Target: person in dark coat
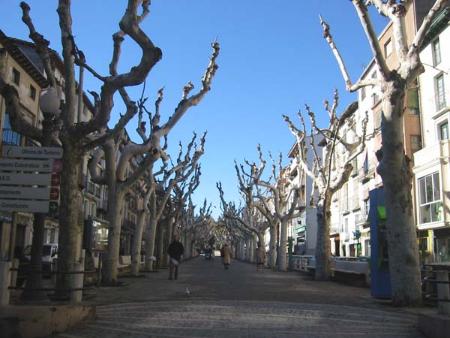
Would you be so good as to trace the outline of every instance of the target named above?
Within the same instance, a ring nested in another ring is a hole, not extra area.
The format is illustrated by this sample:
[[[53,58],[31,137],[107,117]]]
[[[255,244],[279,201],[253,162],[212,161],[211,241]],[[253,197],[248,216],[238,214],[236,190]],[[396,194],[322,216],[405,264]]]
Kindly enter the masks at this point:
[[[177,280],[178,276],[178,267],[180,263],[182,257],[184,253],[184,248],[182,244],[179,240],[179,236],[175,235],[173,240],[172,242],[169,246],[167,251],[170,258],[169,269],[169,280],[173,279]]]

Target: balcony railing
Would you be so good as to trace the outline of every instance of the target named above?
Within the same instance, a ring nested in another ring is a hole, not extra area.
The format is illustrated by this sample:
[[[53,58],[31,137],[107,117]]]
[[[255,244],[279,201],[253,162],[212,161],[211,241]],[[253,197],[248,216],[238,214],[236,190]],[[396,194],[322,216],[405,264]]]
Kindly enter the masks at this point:
[[[2,134],[2,140],[3,144],[10,145],[20,145],[21,143],[22,136],[18,133],[10,129],[3,129]]]

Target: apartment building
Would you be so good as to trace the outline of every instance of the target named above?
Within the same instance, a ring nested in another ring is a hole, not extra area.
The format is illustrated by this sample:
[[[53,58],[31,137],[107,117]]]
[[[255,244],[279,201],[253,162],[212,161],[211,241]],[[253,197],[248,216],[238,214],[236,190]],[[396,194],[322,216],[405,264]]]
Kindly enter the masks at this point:
[[[350,179],[335,196],[332,207],[332,226],[331,241],[332,253],[337,256],[370,256],[370,235],[368,219],[369,205],[369,191],[382,186],[382,179],[376,172],[377,162],[376,153],[381,147],[381,131],[382,109],[380,88],[374,87],[364,87],[358,91],[358,100],[359,106],[357,120],[367,116],[368,120],[367,132],[369,137],[366,143],[366,150],[353,162],[354,170]],[[420,150],[422,146],[419,95],[419,85],[409,88],[406,96],[403,128],[405,153],[412,161],[414,153]],[[405,4],[407,11],[405,18],[406,26],[406,41],[410,43],[423,19],[433,4],[435,0],[414,0]],[[392,24],[388,24],[379,36],[379,42],[387,64],[390,69],[398,68],[399,63],[393,43],[392,36]],[[361,75],[360,80],[375,78],[379,76],[373,59]],[[415,189],[414,185],[412,193]]]
[[[433,23],[426,39],[426,43],[420,55],[426,71],[419,78],[423,149],[414,154],[414,168],[416,215],[419,239],[419,249],[422,261],[427,262],[431,261],[444,262],[450,261],[450,195],[450,153],[449,132],[450,104],[449,78],[450,64],[450,30],[449,26],[450,14],[450,9],[447,8],[439,14]]]
[[[0,30],[0,71],[4,79],[18,90],[20,100],[26,119],[35,126],[42,127],[43,116],[39,106],[41,91],[48,86],[43,65],[33,43],[18,39],[9,37]],[[80,184],[83,195],[83,207],[81,211],[84,216],[85,221],[93,221],[98,228],[94,233],[103,234],[102,239],[107,238],[107,225],[97,220],[104,218],[106,211],[106,191],[91,181],[87,169],[87,163],[90,156],[88,153],[82,162],[83,174]],[[24,146],[40,146],[40,144],[12,130],[8,113],[5,107],[4,99],[0,95],[0,129],[2,144]],[[14,246],[23,249],[31,244],[33,231],[33,215],[28,213],[13,213],[17,223],[16,238]],[[0,212],[0,249],[3,256],[9,249],[11,223],[13,214],[9,212]],[[59,223],[57,212],[47,216],[45,222],[44,243],[58,243]],[[88,121],[93,115],[94,107],[87,97],[83,92],[83,97],[77,103],[77,121]],[[57,53],[51,50],[50,55],[56,80],[59,88],[63,88],[63,62]],[[61,98],[64,99],[63,90],[59,89]],[[104,161],[102,165],[104,170]]]
[[[33,125],[38,125],[40,116],[39,107],[39,99],[42,88],[47,87],[47,81],[44,75],[38,70],[33,62],[27,55],[25,47],[17,44],[0,30],[0,74],[5,81],[16,88],[19,94],[21,107],[27,121]],[[20,213],[0,212],[0,256],[3,258],[7,257],[9,251],[17,246],[22,248],[31,243],[33,216],[28,213]],[[1,144],[22,146],[23,145],[34,145],[33,141],[26,138],[12,130],[8,112],[6,109],[4,97],[0,96],[0,126]],[[11,243],[11,225],[13,221],[12,217],[15,217],[16,226],[16,239],[14,244]]]

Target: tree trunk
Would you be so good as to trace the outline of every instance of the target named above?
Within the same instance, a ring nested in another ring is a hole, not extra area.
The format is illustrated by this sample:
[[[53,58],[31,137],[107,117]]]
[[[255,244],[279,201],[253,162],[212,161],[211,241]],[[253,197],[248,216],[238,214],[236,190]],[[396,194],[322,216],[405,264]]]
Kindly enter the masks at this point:
[[[30,273],[27,277],[25,289],[21,297],[25,300],[41,300],[47,298],[46,293],[41,290],[42,286],[42,255],[44,238],[45,226],[45,221],[46,215],[41,213],[35,213],[34,216],[33,229],[32,246],[31,250]]]
[[[412,203],[412,175],[409,160],[405,157],[403,139],[403,120],[404,98],[405,89],[398,83],[388,83],[384,91],[383,104],[385,118],[383,120],[382,131],[383,157],[378,169],[378,173],[382,176],[385,195],[385,203],[387,215],[387,231],[389,259],[393,303],[399,306],[420,304],[422,299],[421,292],[421,279],[416,230],[414,222]]]
[[[270,229],[270,252],[269,250],[270,258],[270,267],[273,269],[275,269],[276,265],[277,255],[277,244],[276,246],[277,240],[277,228],[276,226],[272,226]]]
[[[168,221],[168,231],[166,243],[166,251],[168,247],[168,246],[172,241],[173,235],[174,237],[174,221],[173,217],[169,217]],[[167,255],[167,251],[165,255],[166,257],[166,266],[169,266],[170,257]],[[183,256],[186,258],[186,251]]]
[[[166,224],[163,225],[159,227],[158,242],[158,268],[162,268],[165,267],[165,263],[166,261],[164,253],[164,246],[166,239]]]
[[[288,220],[286,219],[282,219],[281,223],[280,236],[279,242],[280,242],[279,252],[278,267],[278,271],[286,271],[287,269],[287,234]]]
[[[77,145],[71,143],[70,136],[63,137],[63,156],[62,160],[63,164],[61,179],[61,183],[60,187],[61,191],[60,210],[60,226],[58,250],[56,296],[65,299],[69,297],[72,284],[73,274],[67,274],[73,272],[81,254],[81,241],[83,229],[83,225],[82,218],[80,214],[82,209],[80,188],[81,170],[82,157]]]
[[[146,218],[146,213],[144,210],[140,210],[139,213],[137,224],[135,232],[133,239],[132,252],[132,258],[131,271],[132,275],[137,276],[139,275],[141,262],[141,249],[143,229],[144,229]]]
[[[150,219],[149,231],[147,232],[146,245],[145,270],[149,271],[153,271],[154,267],[154,261],[150,257],[154,256],[155,250],[155,245],[156,241],[155,240],[157,228],[157,221],[151,214]]]
[[[118,189],[115,183],[108,185],[108,204],[107,219],[109,223],[108,242],[108,251],[103,265],[102,278],[103,283],[110,285],[114,285],[117,283],[118,271],[118,264],[120,249],[120,240],[122,217],[122,211],[124,199],[124,193]]]
[[[330,255],[331,251],[330,236],[330,217],[331,197],[330,193],[325,193],[325,197],[318,202],[317,209],[317,241],[315,259],[315,280],[321,280],[319,281],[329,280],[330,276]]]

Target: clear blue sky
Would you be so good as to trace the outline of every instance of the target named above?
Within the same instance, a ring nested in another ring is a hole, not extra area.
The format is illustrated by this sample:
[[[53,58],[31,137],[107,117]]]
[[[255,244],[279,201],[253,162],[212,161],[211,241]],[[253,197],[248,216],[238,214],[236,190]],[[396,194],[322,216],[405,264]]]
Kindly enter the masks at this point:
[[[341,109],[355,97],[345,93],[342,79],[331,51],[323,38],[318,18],[319,13],[331,24],[334,37],[344,56],[353,79],[357,79],[370,59],[370,52],[351,1],[343,0],[153,0],[150,14],[141,26],[163,52],[163,57],[148,77],[146,95],[153,99],[158,88],[165,86],[165,98],[162,109],[165,119],[171,114],[181,96],[181,88],[191,79],[198,87],[211,51],[209,43],[217,37],[221,45],[221,53],[218,61],[219,69],[212,85],[212,90],[198,106],[190,110],[169,136],[170,148],[174,150],[179,140],[186,142],[193,131],[201,132],[208,130],[206,152],[201,161],[203,170],[200,187],[194,195],[198,205],[205,197],[216,205],[215,216],[219,210],[219,200],[215,182],[222,181],[227,199],[238,199],[233,161],[255,160],[257,143],[261,143],[265,151],[287,153],[294,141],[280,115],[287,114],[295,118],[296,111],[307,103],[316,110],[324,124],[326,116],[321,111],[323,99],[330,96],[335,87],[341,91]],[[111,36],[118,28],[117,24],[126,5],[126,1],[82,0],[73,2],[72,9],[74,34],[79,48],[84,51],[89,64],[105,75],[111,58],[112,44]],[[28,2],[36,28],[51,42],[51,48],[61,51],[56,0],[33,0]],[[28,33],[21,19],[20,0],[0,0],[1,28],[8,36],[28,39]],[[124,70],[137,63],[141,52],[127,39],[124,45],[120,66]],[[98,82],[88,79],[84,88],[98,91],[100,86]],[[115,121],[122,106],[118,97],[112,120]],[[386,24],[375,15],[377,32]],[[141,88],[129,91],[137,98]],[[134,136],[134,122],[127,130]]]

